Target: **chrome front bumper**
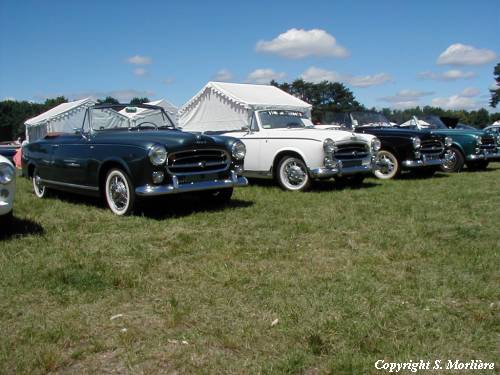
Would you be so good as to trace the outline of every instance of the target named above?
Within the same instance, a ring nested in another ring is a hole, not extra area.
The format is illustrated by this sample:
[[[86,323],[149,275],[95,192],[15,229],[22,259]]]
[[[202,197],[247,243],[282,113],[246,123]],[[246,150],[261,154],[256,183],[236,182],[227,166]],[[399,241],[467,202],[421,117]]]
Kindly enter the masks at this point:
[[[432,166],[439,166],[443,165],[446,161],[445,159],[419,159],[417,160],[405,160],[402,162],[402,166],[406,168],[414,168]]]
[[[184,183],[179,183],[177,176],[172,176],[172,183],[165,185],[146,185],[137,187],[135,190],[138,196],[156,196],[163,195],[184,193],[208,190],[214,190],[228,188],[248,186],[248,180],[242,176],[238,176],[232,170],[230,178],[218,180]]]
[[[478,154],[472,154],[467,156],[467,160],[473,161],[478,160],[500,160],[500,152],[490,153],[483,153],[485,152]]]
[[[371,174],[374,170],[374,161],[370,161],[369,163],[364,165],[347,167],[343,167],[341,163],[339,167],[335,168],[330,168],[324,167],[312,169],[309,169],[310,176],[314,179],[324,179],[331,178],[337,176],[347,176],[357,174]],[[366,161],[363,162],[366,163]]]

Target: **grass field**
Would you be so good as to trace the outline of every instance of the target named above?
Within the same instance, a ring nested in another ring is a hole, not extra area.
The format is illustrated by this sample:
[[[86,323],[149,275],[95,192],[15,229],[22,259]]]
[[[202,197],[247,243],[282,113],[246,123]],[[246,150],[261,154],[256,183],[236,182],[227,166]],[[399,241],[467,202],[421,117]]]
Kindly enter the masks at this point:
[[[485,172],[439,175],[430,179],[405,179],[384,182],[369,178],[361,189],[340,189],[327,182],[306,193],[287,193],[268,183],[237,190],[229,207],[217,209],[195,199],[176,197],[148,203],[140,215],[118,219],[97,200],[65,194],[43,200],[34,198],[28,181],[19,178],[15,210],[15,227],[0,234],[0,374],[96,374],[363,374],[376,372],[373,366],[378,358],[390,361],[449,359],[495,361],[499,356],[500,268],[500,164],[494,164]]]

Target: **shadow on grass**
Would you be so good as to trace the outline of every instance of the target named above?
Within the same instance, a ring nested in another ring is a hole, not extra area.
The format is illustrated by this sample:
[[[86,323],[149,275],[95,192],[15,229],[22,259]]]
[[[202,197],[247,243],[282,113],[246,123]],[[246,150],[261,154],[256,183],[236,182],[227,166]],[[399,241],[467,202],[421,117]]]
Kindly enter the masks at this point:
[[[306,193],[313,193],[329,191],[339,191],[347,189],[359,189],[370,188],[375,187],[381,185],[370,181],[365,181],[360,184],[351,185],[344,183],[338,182],[334,180],[320,180],[313,182],[309,190],[306,191]],[[281,189],[275,181],[270,179],[249,179],[249,184],[261,187],[266,187],[273,188],[281,190]]]
[[[253,205],[253,201],[248,201],[232,199],[226,204],[220,204],[212,203],[192,193],[186,193],[177,195],[153,197],[136,200],[136,207],[134,211],[134,216],[142,216],[154,219],[161,220],[176,217],[186,216],[200,212],[212,212],[221,211],[227,208],[244,208]],[[92,206],[99,209],[106,210],[110,210],[103,198],[76,194],[64,191],[50,191],[50,199],[57,199],[67,203]]]
[[[423,174],[419,174],[414,172],[409,172],[401,173],[397,179],[402,180],[420,180],[435,179],[448,178],[453,174],[449,173],[445,173],[437,172],[431,176]]]
[[[135,214],[141,216],[157,220],[186,216],[202,212],[215,212],[222,211],[226,209],[233,209],[246,208],[252,206],[255,202],[235,199],[232,199],[228,202],[224,204],[219,204],[207,201],[198,196],[190,194],[166,197],[160,197],[145,199],[141,200]]]
[[[22,237],[32,235],[40,235],[44,233],[44,230],[42,226],[36,222],[32,221],[33,220],[19,218],[14,216],[13,218],[6,223],[1,224],[0,236],[0,240],[4,240],[9,239],[13,237]]]

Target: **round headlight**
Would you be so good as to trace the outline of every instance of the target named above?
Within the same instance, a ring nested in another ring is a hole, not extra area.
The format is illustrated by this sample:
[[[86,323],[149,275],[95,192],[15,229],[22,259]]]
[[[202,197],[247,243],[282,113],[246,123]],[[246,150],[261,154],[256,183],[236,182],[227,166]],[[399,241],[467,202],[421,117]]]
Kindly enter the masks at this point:
[[[445,137],[445,138],[444,142],[446,147],[450,147],[453,143],[453,139],[450,137]]]
[[[156,144],[151,147],[148,154],[151,163],[156,166],[160,166],[160,165],[164,164],[167,158],[167,152],[164,146]]]
[[[416,149],[420,148],[421,146],[421,141],[419,137],[416,137],[412,138],[413,147]]]
[[[323,148],[326,154],[327,153],[332,153],[336,151],[336,146],[335,141],[329,138],[326,138],[323,143]]]
[[[15,170],[10,164],[6,163],[0,163],[0,184],[7,184],[11,182],[12,182],[15,176]]]
[[[499,147],[500,145],[500,135],[498,136],[497,137],[497,143]]]
[[[237,142],[233,143],[231,153],[232,153],[232,157],[237,160],[243,160],[246,154],[246,147],[243,142],[239,141],[235,141]]]
[[[372,150],[376,152],[378,152],[381,148],[381,143],[379,139],[377,138],[373,138],[371,142]]]
[[[478,145],[481,145],[482,143],[482,138],[479,136],[476,135],[474,136],[476,141]]]

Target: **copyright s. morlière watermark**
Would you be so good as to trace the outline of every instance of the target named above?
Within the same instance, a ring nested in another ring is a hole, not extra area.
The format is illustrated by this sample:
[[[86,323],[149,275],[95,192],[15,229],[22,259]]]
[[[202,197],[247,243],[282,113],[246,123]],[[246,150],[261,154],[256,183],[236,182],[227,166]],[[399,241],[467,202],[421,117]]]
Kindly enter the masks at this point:
[[[455,359],[449,360],[451,359],[443,360],[439,359],[431,360],[422,360],[422,359],[415,361],[411,360],[406,362],[392,362],[380,359],[376,361],[374,365],[375,369],[382,371],[391,373],[408,372],[415,373],[419,371],[446,370],[454,371],[495,370],[495,362],[485,362],[481,360],[475,360],[463,361]]]

